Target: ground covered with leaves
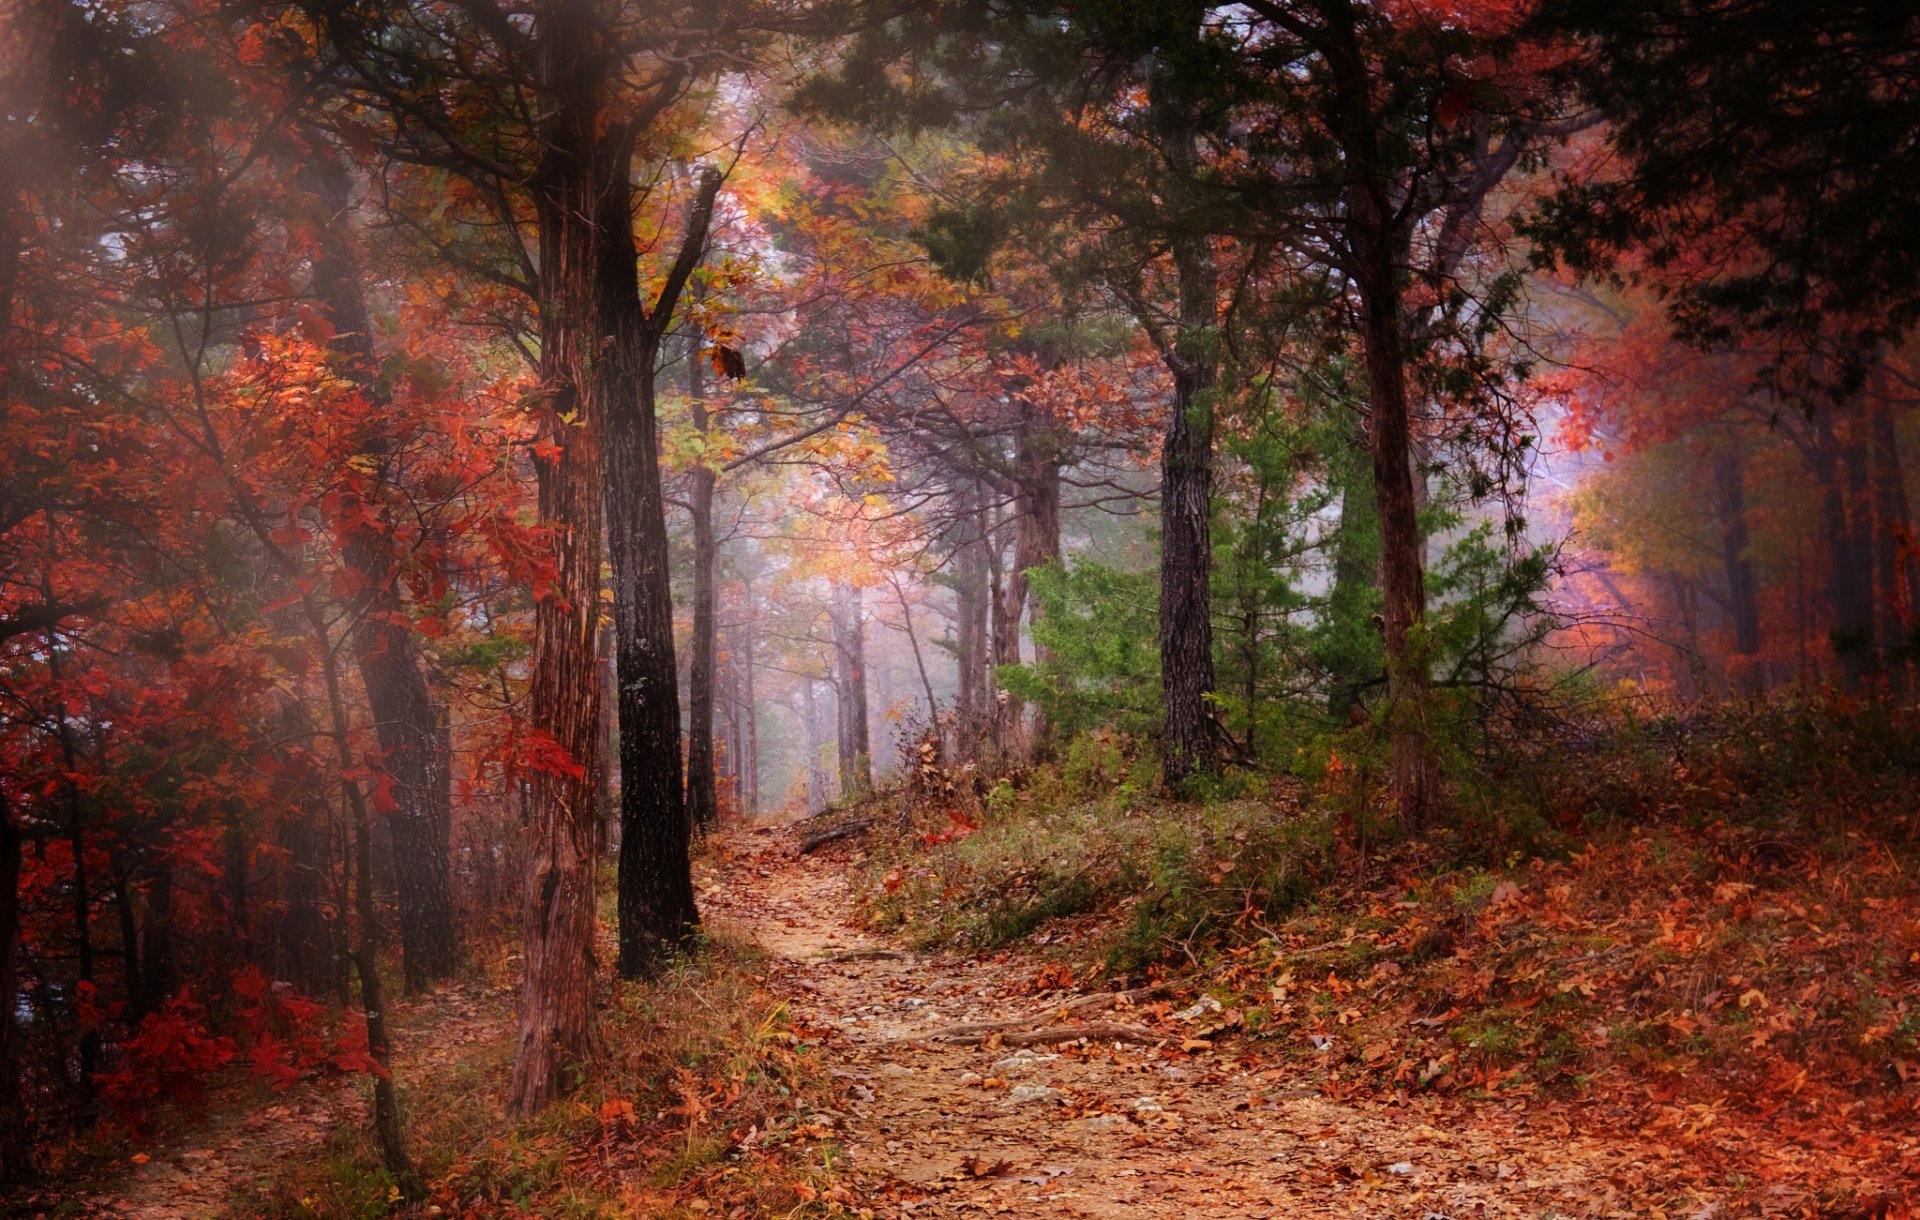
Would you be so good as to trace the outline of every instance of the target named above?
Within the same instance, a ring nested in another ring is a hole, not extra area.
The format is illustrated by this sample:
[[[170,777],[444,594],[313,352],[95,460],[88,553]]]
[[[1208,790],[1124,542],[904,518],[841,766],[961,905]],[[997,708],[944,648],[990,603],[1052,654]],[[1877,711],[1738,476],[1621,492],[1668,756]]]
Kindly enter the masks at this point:
[[[1504,760],[1499,807],[1481,790],[1483,820],[1409,841],[1359,834],[1337,777],[1255,798],[1167,806],[1129,784],[1121,756],[1037,780],[1046,802],[995,789],[977,829],[934,817],[873,853],[862,898],[870,920],[923,944],[1042,957],[1037,983],[1160,987],[1190,1042],[1255,1061],[1330,1100],[1486,1118],[1507,1110],[1586,1139],[1658,1141],[1677,1156],[1663,1174],[1595,1170],[1590,1207],[1720,1208],[1738,1212],[1838,1215],[1907,1214],[1920,1173],[1920,903],[1910,724],[1861,720],[1842,707],[1726,709],[1696,721],[1626,724]],[[1061,785],[1098,796],[1058,805]]]
[[[1450,829],[1399,837],[1365,821],[1341,767],[1172,804],[1129,776],[1149,767],[1114,739],[1079,744],[1058,763],[988,787],[958,775],[823,822],[737,828],[710,840],[696,870],[709,939],[660,980],[608,990],[601,1060],[571,1097],[522,1124],[501,1108],[511,1062],[512,958],[403,1007],[398,1074],[427,1199],[405,1204],[368,1142],[358,1087],[324,1076],[264,1098],[256,1086],[214,1094],[203,1121],[172,1121],[122,1150],[118,1185],[30,1201],[22,1214],[274,1217],[757,1216],[1912,1216],[1920,1165],[1920,892],[1907,724],[1848,722],[1831,709],[1768,707],[1682,723],[1632,724],[1507,754]]]

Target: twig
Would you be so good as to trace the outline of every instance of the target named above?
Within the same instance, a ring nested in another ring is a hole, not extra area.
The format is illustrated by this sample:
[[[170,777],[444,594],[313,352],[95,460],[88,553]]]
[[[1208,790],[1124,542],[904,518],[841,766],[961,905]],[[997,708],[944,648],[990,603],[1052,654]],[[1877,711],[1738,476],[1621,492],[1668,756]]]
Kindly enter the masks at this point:
[[[1020,1047],[1041,1044],[1049,1045],[1076,1041],[1153,1043],[1165,1040],[1166,1036],[1138,1026],[1104,1022],[1076,1025],[1057,1026],[1021,1032],[1001,1032],[956,1036],[937,1034],[905,1041],[936,1040],[953,1045],[979,1045],[997,1036],[1001,1046]]]
[[[843,952],[820,960],[827,964],[864,960],[904,960],[908,955],[900,951],[881,948],[863,948]]]

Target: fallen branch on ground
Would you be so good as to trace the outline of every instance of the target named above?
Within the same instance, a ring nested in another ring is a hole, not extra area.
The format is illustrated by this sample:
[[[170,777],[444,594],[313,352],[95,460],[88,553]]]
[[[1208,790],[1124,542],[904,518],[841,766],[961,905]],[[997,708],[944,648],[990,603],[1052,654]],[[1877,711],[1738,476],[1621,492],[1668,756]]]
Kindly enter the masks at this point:
[[[863,960],[904,960],[908,955],[900,951],[881,948],[862,948],[847,951],[823,958],[822,961],[829,964]]]
[[[937,1041],[951,1045],[979,1045],[998,1037],[998,1045],[1015,1048],[1040,1044],[1051,1045],[1076,1041],[1152,1043],[1165,1040],[1165,1035],[1138,1026],[1103,1022],[1086,1024],[1055,1026],[1025,1031],[997,1031],[965,1035],[952,1035],[940,1032],[902,1041]]]
[[[829,844],[852,836],[868,829],[880,821],[877,816],[851,820],[836,826],[809,833],[802,837],[795,850],[795,855],[805,855]]]

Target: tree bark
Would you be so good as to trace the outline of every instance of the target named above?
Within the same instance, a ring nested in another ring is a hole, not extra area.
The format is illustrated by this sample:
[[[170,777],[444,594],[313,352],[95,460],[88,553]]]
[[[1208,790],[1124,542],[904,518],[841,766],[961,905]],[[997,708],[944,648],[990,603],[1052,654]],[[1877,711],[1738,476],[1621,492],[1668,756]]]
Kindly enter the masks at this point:
[[[1857,691],[1872,668],[1874,650],[1871,561],[1861,542],[1858,519],[1865,506],[1855,494],[1864,480],[1860,475],[1863,465],[1852,441],[1843,444],[1835,429],[1832,408],[1821,407],[1815,421],[1814,461],[1821,490],[1822,524],[1827,537],[1828,567],[1829,639],[1839,662],[1843,689]]]
[[[738,768],[740,776],[738,794],[741,811],[748,817],[756,816],[759,808],[758,752],[755,640],[749,626],[741,627],[741,637],[735,648],[741,670],[741,695],[742,745]],[[743,610],[750,611],[753,604],[750,593],[743,598]]]
[[[1879,621],[1879,644],[1885,666],[1889,696],[1899,702],[1911,697],[1915,658],[1912,654],[1915,572],[1902,570],[1901,538],[1912,538],[1912,520],[1899,459],[1897,434],[1891,406],[1886,399],[1884,371],[1876,373],[1880,391],[1869,404],[1874,515],[1877,519],[1874,537],[1875,600]]]
[[[835,683],[837,695],[839,773],[843,800],[852,801],[865,797],[872,791],[862,596],[860,588],[843,582],[835,585],[831,610],[836,656]]]
[[[689,818],[697,829],[711,828],[718,820],[718,801],[715,782],[714,713],[715,592],[716,547],[713,530],[714,469],[705,463],[704,459],[690,471],[688,491],[693,551],[693,594],[689,672],[686,798]],[[688,389],[694,430],[704,436],[708,427],[700,336],[696,332],[689,341]],[[741,773],[734,759],[736,778]]]
[[[1173,398],[1161,454],[1161,548],[1158,634],[1163,700],[1163,778],[1170,788],[1216,769],[1219,741],[1208,701],[1215,689],[1211,612],[1211,511],[1215,386],[1219,366],[1218,274],[1209,240],[1197,231],[1177,233],[1170,242],[1177,278],[1178,330],[1162,353],[1173,380]],[[1199,171],[1196,124],[1184,105],[1167,95],[1168,84],[1157,70],[1149,83],[1149,108],[1177,191]]]
[[[667,539],[659,472],[653,379],[657,337],[639,333],[630,346],[616,341],[605,382],[606,494],[614,593],[622,787],[619,889],[619,969],[624,978],[644,977],[697,928],[699,920],[691,881],[689,824],[681,769],[680,726]],[[606,272],[623,280],[618,299],[623,310],[633,289],[635,259],[622,191],[622,208],[603,217],[603,225],[622,224],[610,243],[626,251],[606,266]]]
[[[1332,625],[1358,624],[1370,617],[1370,603],[1377,593],[1379,576],[1378,519],[1368,440],[1362,420],[1357,420],[1348,442],[1338,448],[1333,470],[1340,497],[1339,521],[1334,547],[1332,584],[1328,592],[1326,618]],[[1325,658],[1329,668],[1328,715],[1338,724],[1362,715],[1362,695],[1376,675],[1372,668],[1374,655],[1370,644],[1363,642],[1358,650],[1346,646]],[[1342,642],[1350,646],[1356,637],[1349,635]]]
[[[1723,572],[1728,588],[1728,603],[1734,628],[1734,652],[1740,666],[1740,684],[1751,693],[1758,693],[1764,686],[1763,675],[1757,670],[1760,647],[1760,624],[1756,580],[1748,550],[1749,534],[1744,494],[1744,460],[1738,439],[1731,439],[1717,448],[1715,456],[1715,473],[1719,491],[1721,515],[1721,555]]]
[[[1359,10],[1344,4],[1329,28],[1328,60],[1337,95],[1337,134],[1350,167],[1345,195],[1347,252],[1361,315],[1363,357],[1369,398],[1375,502],[1379,520],[1383,637],[1387,676],[1384,716],[1390,738],[1392,791],[1401,822],[1417,831],[1428,826],[1438,799],[1437,765],[1428,719],[1431,686],[1429,648],[1424,629],[1424,572],[1406,359],[1407,324],[1399,276],[1409,260],[1410,233],[1393,200],[1388,167],[1380,165],[1370,75],[1359,39]]]
[[[594,126],[601,89],[582,64],[593,49],[590,15],[581,4],[558,0],[539,10],[538,72],[551,104],[534,191],[540,243],[540,363],[545,392],[541,446],[535,448],[540,520],[554,532],[555,587],[536,606],[533,669],[528,699],[531,731],[551,754],[530,768],[527,874],[522,913],[523,978],[509,1107],[528,1115],[570,1086],[573,1072],[588,1059],[596,1043],[593,1016],[595,877],[601,842],[598,802],[604,780],[596,639],[600,624],[602,509],[599,414],[591,405],[591,363],[601,335],[593,274],[596,260]]]
[[[802,710],[806,748],[806,771],[807,807],[809,815],[821,813],[828,805],[827,786],[828,776],[823,763],[825,739],[821,726],[814,678],[804,676],[800,681],[803,701]]]
[[[1006,591],[1016,632],[1021,610],[1024,605],[1030,627],[1039,623],[1044,608],[1031,594],[1030,571],[1061,560],[1060,530],[1062,454],[1059,434],[1051,421],[1041,421],[1029,406],[1016,442],[1015,465],[1022,491],[1016,538],[1014,568]],[[1029,730],[1029,753],[1036,757],[1046,752],[1050,732],[1044,713],[1036,708]],[[1051,650],[1034,640],[1034,663],[1042,665],[1052,659]]]
[[[401,557],[394,553],[392,534],[375,525],[336,525],[344,561],[357,585],[350,639],[374,724],[391,803],[376,799],[376,812],[387,813],[393,848],[405,986],[411,993],[451,974],[458,965],[450,877],[451,765],[440,729],[440,710],[423,672],[423,657],[399,590]],[[306,172],[320,208],[316,223],[319,240],[313,267],[313,289],[334,332],[330,343],[342,374],[378,408],[391,405],[379,379],[346,171],[322,145],[310,150]],[[371,432],[361,444],[361,453],[382,462],[393,449],[390,436]]]
[[[987,717],[991,714],[991,683],[989,679],[989,599],[986,531],[979,483],[970,480],[961,488],[959,514],[960,540],[954,556],[953,579],[956,597],[955,651],[956,663],[956,688],[954,706],[954,756],[963,762],[978,759]]]

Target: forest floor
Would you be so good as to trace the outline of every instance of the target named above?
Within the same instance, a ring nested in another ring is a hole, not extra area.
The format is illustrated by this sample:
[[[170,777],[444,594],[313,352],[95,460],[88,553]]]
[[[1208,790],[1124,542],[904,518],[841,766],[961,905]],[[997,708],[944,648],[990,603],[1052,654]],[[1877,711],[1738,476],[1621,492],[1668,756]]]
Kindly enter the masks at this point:
[[[195,1220],[220,1214],[288,1164],[320,1157],[334,1132],[366,1123],[366,1086],[361,1076],[335,1076],[305,1082],[283,1093],[273,1093],[253,1082],[214,1094],[202,1115],[175,1122],[149,1142],[136,1142],[98,1189],[60,1192],[64,1197],[47,1201],[47,1214],[143,1220]],[[478,1049],[511,1039],[509,998],[498,987],[465,980],[417,997],[400,999],[395,1006],[395,1076],[403,1082],[444,1070]]]
[[[804,1025],[821,1032],[832,1071],[852,1085],[845,1154],[890,1215],[1114,1217],[1410,1216],[1681,1215],[1703,1217],[1784,1208],[1799,1200],[1755,1198],[1739,1180],[1705,1183],[1681,1140],[1584,1133],[1582,1115],[1596,1111],[1524,1097],[1484,1102],[1429,1096],[1374,1105],[1332,1100],[1308,1071],[1232,1036],[1194,1037],[1209,1009],[1147,996],[1106,1000],[1065,992],[1035,995],[1029,982],[1039,962],[1007,954],[911,953],[861,932],[844,859],[793,855],[787,834],[736,837],[719,845],[703,899],[709,912],[747,926],[778,956]]]
[[[452,1215],[819,1216],[1226,1217],[1357,1216],[1443,1218],[1534,1216],[1910,1215],[1911,1200],[1869,1210],[1820,1198],[1818,1176],[1753,1174],[1740,1167],[1817,1154],[1770,1144],[1764,1123],[1739,1125],[1703,1107],[1689,1128],[1645,1124],[1648,1100],[1619,1089],[1570,1098],[1527,1092],[1351,1091],[1305,1047],[1253,1035],[1194,990],[1075,989],[1038,937],[998,951],[917,950],[868,930],[856,889],[867,851],[856,842],[797,856],[794,828],[764,826],[716,835],[695,865],[703,910],[723,942],[758,942],[750,993],[700,993],[744,1009],[745,1027],[789,1021],[782,1035],[820,1085],[778,1090],[788,1113],[645,1102],[620,1118],[588,1096],[554,1160],[554,1195],[481,1203],[445,1174],[433,1208],[406,1210],[377,1195],[347,1208],[313,1197],[288,1166],[338,1164],[340,1141],[364,1124],[363,1090],[355,1080],[322,1081],[276,1097],[238,1091],[214,1104],[207,1117],[153,1143],[114,1183],[41,1212],[165,1220],[220,1215]],[[400,1015],[398,1076],[417,1113],[454,1079],[495,1112],[509,1062],[511,989],[499,982],[459,984],[407,1004]],[[785,1142],[777,1187],[743,1194],[737,1168],[779,1130]],[[681,1139],[693,1151],[697,1126],[711,1134],[709,1159],[666,1180],[658,1159]],[[1327,1066],[1355,1054],[1345,1027],[1326,1037]],[[609,1041],[646,1036],[614,1021]],[[591,1178],[593,1205],[568,1192]]]

